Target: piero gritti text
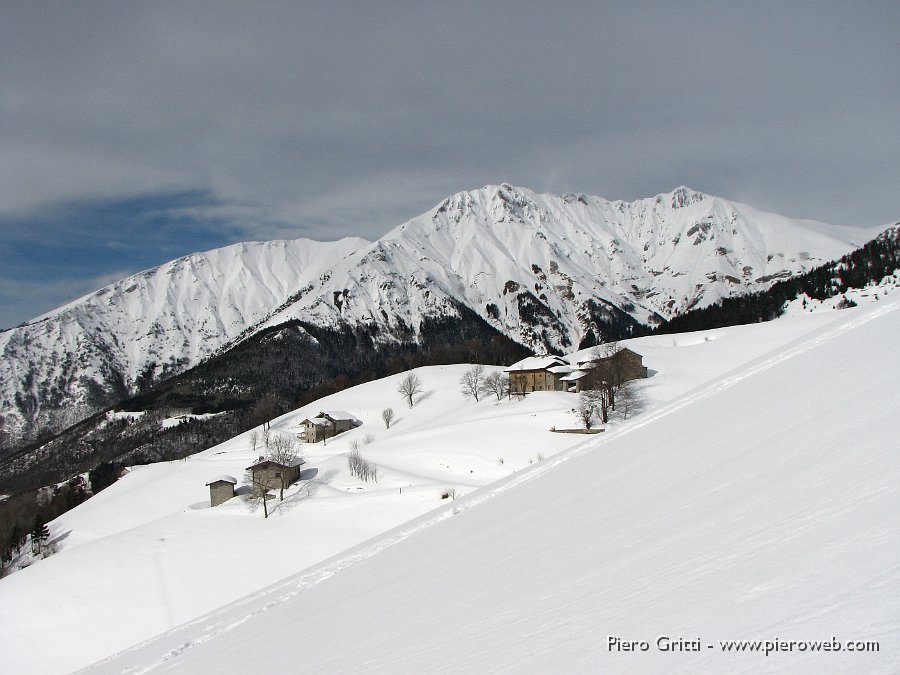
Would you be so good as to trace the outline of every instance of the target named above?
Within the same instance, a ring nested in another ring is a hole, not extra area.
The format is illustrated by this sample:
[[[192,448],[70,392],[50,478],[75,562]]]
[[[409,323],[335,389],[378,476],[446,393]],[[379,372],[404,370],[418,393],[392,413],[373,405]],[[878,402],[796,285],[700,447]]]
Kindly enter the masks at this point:
[[[825,640],[787,640],[776,638],[769,640],[740,640],[718,641],[714,643],[705,643],[698,637],[693,639],[660,635],[652,641],[644,640],[626,640],[619,636],[607,635],[607,651],[612,652],[647,652],[652,650],[660,652],[700,652],[706,650],[715,650],[723,652],[757,652],[766,655],[781,652],[880,652],[880,642],[858,640],[840,641],[833,636]]]
[[[640,640],[627,640],[618,636],[607,635],[607,649],[611,652],[646,652],[652,650],[663,652],[698,652],[706,648],[712,649],[713,645],[708,644],[704,645],[699,637],[692,639],[688,639],[681,637],[672,637],[665,635],[657,636],[654,641]]]

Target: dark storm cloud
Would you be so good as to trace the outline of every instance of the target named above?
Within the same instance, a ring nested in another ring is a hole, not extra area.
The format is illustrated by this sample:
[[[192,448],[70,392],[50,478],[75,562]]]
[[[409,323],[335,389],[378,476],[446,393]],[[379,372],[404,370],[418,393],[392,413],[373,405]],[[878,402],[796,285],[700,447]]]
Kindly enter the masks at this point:
[[[164,202],[179,195],[203,195],[178,210],[169,246],[184,246],[170,257],[240,239],[307,236],[329,239],[352,234],[373,238],[456,191],[506,181],[542,190],[582,191],[625,200],[655,194],[682,184],[791,215],[847,224],[876,225],[900,217],[898,185],[900,52],[894,35],[900,16],[895,3],[581,3],[345,3],[59,3],[51,5],[21,2],[5,6],[0,24],[0,138],[0,224],[43,222],[44,231],[64,230],[84,205],[120,205],[152,195],[157,212],[175,214]],[[141,262],[124,257],[117,266],[84,266],[84,279],[139,266]],[[83,244],[106,245],[110,232],[84,222]],[[121,214],[134,232],[141,229],[140,219]]]

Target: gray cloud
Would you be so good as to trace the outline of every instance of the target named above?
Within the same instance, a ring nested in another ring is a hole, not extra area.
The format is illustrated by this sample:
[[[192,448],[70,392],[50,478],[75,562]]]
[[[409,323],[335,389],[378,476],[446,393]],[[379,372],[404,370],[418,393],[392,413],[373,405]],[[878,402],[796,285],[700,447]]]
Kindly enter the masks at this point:
[[[625,200],[655,194],[682,184],[790,215],[852,225],[876,225],[900,218],[897,159],[900,155],[900,48],[894,34],[900,17],[897,3],[561,3],[274,3],[8,3],[0,27],[0,140],[0,218],[26,218],[71,201],[120,200],[134,195],[203,192],[215,198],[190,212],[200,230],[204,219],[228,223],[229,240],[298,236],[330,239],[351,234],[374,238],[458,190],[507,181],[543,190],[582,191]],[[88,278],[109,270],[85,270]]]

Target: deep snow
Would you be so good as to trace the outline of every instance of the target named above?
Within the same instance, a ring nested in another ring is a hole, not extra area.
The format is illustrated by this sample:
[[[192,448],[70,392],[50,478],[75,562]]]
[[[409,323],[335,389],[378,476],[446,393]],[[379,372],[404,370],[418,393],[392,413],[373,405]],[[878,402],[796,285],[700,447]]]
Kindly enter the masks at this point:
[[[310,672],[896,672],[900,662],[900,536],[897,525],[900,502],[896,422],[900,406],[896,337],[900,328],[900,300],[832,314],[833,321],[610,432],[508,478],[234,604],[96,665],[90,672],[235,671],[259,664],[260,651],[270,645],[289,645],[280,666]],[[878,642],[878,652],[794,651],[725,653],[720,640]],[[699,643],[699,651],[659,651],[658,637]],[[647,652],[625,652],[610,648],[610,638],[649,642]]]
[[[395,390],[399,376],[343,391],[274,421],[274,433],[295,432],[308,414],[340,407],[365,423],[339,440],[306,448],[313,479],[292,490],[266,521],[239,498],[210,510],[205,482],[222,473],[240,476],[254,458],[247,434],[181,462],[141,467],[50,526],[63,551],[0,582],[1,667],[6,672],[67,672],[190,620],[192,625],[103,667],[157,663],[174,644],[212,642],[215,654],[191,648],[169,665],[195,672],[235,668],[248,658],[234,623],[267,634],[283,629],[304,636],[297,647],[309,669],[467,670],[561,667],[576,671],[604,661],[605,631],[645,640],[657,629],[712,638],[770,637],[764,627],[787,639],[816,639],[831,619],[842,639],[882,638],[882,658],[897,651],[871,626],[898,627],[897,619],[878,598],[843,599],[859,617],[871,604],[874,622],[850,626],[825,588],[852,568],[862,545],[860,588],[876,579],[898,607],[896,568],[885,567],[885,548],[897,551],[895,532],[876,510],[897,506],[895,453],[888,452],[891,416],[897,413],[897,361],[890,349],[896,330],[897,302],[809,315],[757,325],[628,341],[654,373],[642,383],[648,410],[592,439],[547,431],[551,425],[575,426],[572,395],[550,392],[530,395],[523,401],[465,401],[456,384],[466,365],[420,369],[426,396],[412,409],[406,409]],[[346,473],[346,452],[356,438],[365,457],[381,467],[378,484],[362,484]],[[841,547],[823,525],[825,516],[854,529],[855,548]],[[620,667],[681,664],[633,654]],[[781,657],[746,661],[749,670],[799,662]],[[784,613],[802,616],[818,606],[824,619],[791,624]],[[380,411],[390,404],[398,415],[390,430],[384,429]],[[456,488],[457,501],[435,512],[445,489]],[[301,602],[258,616],[263,607],[277,608],[286,596]],[[347,644],[342,627],[362,637],[358,645]],[[786,542],[803,541],[795,561]],[[784,608],[775,601],[779,591],[790,591]],[[732,661],[694,661],[695,669]],[[839,450],[855,441],[858,455]],[[820,549],[829,553],[819,564],[812,559]],[[269,620],[286,610],[292,618]],[[226,604],[209,618],[196,618]]]

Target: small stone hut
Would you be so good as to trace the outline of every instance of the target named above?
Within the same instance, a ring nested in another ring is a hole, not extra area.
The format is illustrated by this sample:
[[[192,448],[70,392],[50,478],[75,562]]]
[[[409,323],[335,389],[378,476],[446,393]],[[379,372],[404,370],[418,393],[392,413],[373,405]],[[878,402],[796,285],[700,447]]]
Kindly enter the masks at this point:
[[[215,507],[234,497],[237,480],[233,476],[224,475],[216,478],[206,483],[210,490],[210,506]]]

